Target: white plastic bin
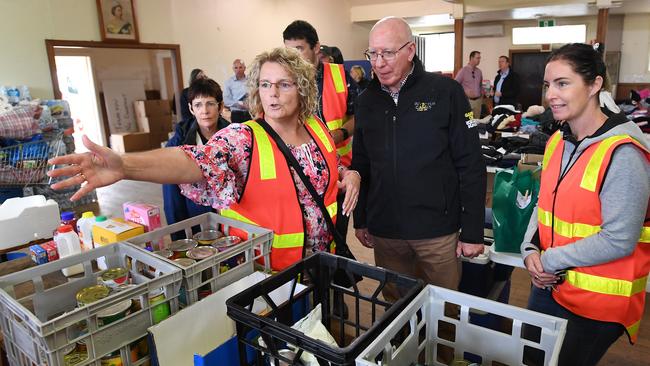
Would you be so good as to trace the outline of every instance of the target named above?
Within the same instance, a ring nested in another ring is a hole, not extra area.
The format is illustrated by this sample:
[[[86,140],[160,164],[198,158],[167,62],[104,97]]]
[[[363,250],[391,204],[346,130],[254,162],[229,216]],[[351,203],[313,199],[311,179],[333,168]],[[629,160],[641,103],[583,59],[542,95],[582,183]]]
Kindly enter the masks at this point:
[[[438,361],[438,350],[445,347],[453,349],[455,358],[464,359],[470,353],[480,358],[480,364],[491,365],[495,362],[507,365],[523,365],[523,354],[526,347],[544,352],[544,365],[556,365],[566,330],[566,320],[551,316],[442,288],[429,285],[414,299],[356,359],[356,366],[401,366],[424,362],[425,365],[446,365]],[[513,320],[510,334],[470,323],[470,309],[483,311]],[[522,328],[525,323],[542,330],[537,342],[522,338]],[[453,340],[443,339],[437,336],[441,323],[451,324],[455,331],[455,336],[447,337]],[[456,308],[456,304],[459,308],[458,317],[445,314],[445,308]]]
[[[269,260],[273,234],[271,230],[221,216],[214,213],[206,213],[152,231],[126,240],[131,244],[143,248],[148,242],[155,243],[161,242],[163,238],[173,233],[184,231],[187,237],[192,238],[192,227],[200,226],[201,230],[216,229],[228,234],[231,227],[243,231],[248,235],[248,239],[228,250],[216,254],[187,267],[180,266],[176,262],[157,256],[159,258],[182,269],[183,277],[181,300],[182,305],[191,305],[199,300],[199,290],[205,286],[210,288],[210,292],[214,293],[220,289],[254,272],[256,261],[264,259],[265,271],[270,271]],[[221,264],[242,254],[246,257],[244,262],[225,272],[220,271]]]
[[[131,365],[129,344],[147,335],[147,328],[155,323],[156,304],[150,306],[149,299],[162,290],[171,315],[178,311],[178,296],[182,275],[178,268],[141,249],[122,243],[115,243],[5,276],[0,278],[0,318],[9,364],[25,366],[38,365],[65,366],[64,356],[70,352],[70,347],[81,342],[86,345],[88,358],[83,364],[99,364],[102,357],[119,350],[125,365]],[[129,276],[135,286],[123,291],[114,293],[101,300],[79,307],[76,298],[77,292],[86,287],[96,285],[101,272],[96,270],[96,261],[101,255],[105,257],[109,267],[122,267],[129,270]],[[141,309],[109,324],[103,326],[99,318],[102,312],[130,298],[140,302]],[[60,271],[64,268],[81,263],[85,273],[76,277],[64,278]],[[54,284],[47,288],[46,278],[55,278]],[[143,357],[136,364],[145,363],[148,357]]]

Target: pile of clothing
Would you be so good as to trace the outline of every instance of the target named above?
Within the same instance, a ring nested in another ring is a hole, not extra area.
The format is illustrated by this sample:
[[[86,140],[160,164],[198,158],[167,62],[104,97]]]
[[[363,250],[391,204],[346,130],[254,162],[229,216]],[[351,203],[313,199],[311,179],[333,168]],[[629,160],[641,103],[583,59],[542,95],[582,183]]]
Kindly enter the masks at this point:
[[[631,90],[630,93],[629,98],[618,104],[619,107],[623,113],[627,116],[628,120],[635,122],[641,129],[645,133],[650,133],[650,89],[646,88],[647,89],[635,90]]]

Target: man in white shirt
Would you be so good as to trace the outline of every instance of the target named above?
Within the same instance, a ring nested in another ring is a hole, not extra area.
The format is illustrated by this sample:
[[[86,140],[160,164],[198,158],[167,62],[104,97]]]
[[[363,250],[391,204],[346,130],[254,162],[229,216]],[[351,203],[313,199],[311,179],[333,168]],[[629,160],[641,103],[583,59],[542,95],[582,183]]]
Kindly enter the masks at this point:
[[[238,123],[245,122],[251,119],[246,103],[247,93],[247,88],[246,84],[247,80],[245,73],[246,68],[244,62],[239,59],[235,59],[233,62],[233,70],[235,74],[227,80],[224,86],[224,99],[225,105],[231,112],[231,123]]]

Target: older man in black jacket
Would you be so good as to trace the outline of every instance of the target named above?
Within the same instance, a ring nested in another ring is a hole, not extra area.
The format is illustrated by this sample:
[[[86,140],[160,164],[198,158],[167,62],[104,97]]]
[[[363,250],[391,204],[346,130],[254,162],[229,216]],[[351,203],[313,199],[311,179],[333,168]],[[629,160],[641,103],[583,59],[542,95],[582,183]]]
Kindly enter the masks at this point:
[[[411,275],[423,275],[426,282],[455,290],[460,280],[460,254],[472,257],[482,253],[486,176],[476,125],[462,87],[452,79],[425,71],[416,56],[410,28],[402,18],[389,17],[379,21],[372,29],[366,54],[377,76],[358,98],[355,113],[356,126],[353,144],[354,155],[352,165],[362,175],[362,185],[357,208],[354,213],[355,234],[364,246],[374,248],[376,265]],[[389,297],[400,296],[393,290],[383,293]]]

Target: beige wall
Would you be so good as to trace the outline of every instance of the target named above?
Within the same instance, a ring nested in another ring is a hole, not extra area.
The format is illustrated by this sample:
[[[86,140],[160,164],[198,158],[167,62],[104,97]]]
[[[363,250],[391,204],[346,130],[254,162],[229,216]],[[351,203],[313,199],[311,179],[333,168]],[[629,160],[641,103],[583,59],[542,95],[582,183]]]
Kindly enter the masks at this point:
[[[621,64],[620,82],[627,82],[634,83],[643,82],[647,83],[650,82],[649,60],[650,56],[650,14],[639,14],[637,15],[626,15],[624,23],[621,50],[622,57]]]
[[[137,0],[136,13],[141,42],[180,44],[184,79],[186,83],[191,69],[198,67],[204,69],[212,77],[221,82],[231,75],[231,61],[239,57],[249,62],[260,51],[282,45],[282,30],[294,19],[305,19],[315,26],[323,43],[338,46],[347,59],[359,59],[367,46],[368,27],[354,24],[349,21],[349,6],[346,0],[239,0],[235,1],[227,0]],[[0,60],[0,83],[11,85],[29,85],[34,97],[49,98],[53,96],[44,39],[89,40],[100,41],[95,0],[0,0],[0,22],[5,30],[16,30],[11,33],[3,31],[0,35],[3,56]]]

